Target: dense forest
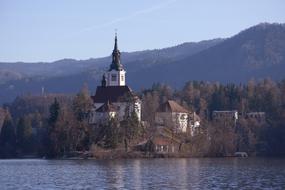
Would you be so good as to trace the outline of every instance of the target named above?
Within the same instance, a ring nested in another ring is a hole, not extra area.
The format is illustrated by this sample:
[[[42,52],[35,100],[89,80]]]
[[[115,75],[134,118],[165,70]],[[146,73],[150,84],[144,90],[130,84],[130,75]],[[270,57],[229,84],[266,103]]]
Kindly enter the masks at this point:
[[[134,113],[120,122],[115,119],[110,120],[105,126],[92,126],[88,124],[88,114],[92,106],[92,101],[86,84],[77,95],[71,96],[60,94],[47,94],[39,96],[28,95],[17,97],[12,103],[4,104],[0,111],[0,157],[5,158],[31,156],[55,158],[53,157],[65,157],[77,152],[93,152],[105,150],[123,150],[127,152],[131,151],[133,146],[141,141],[150,137],[156,129],[154,117],[158,106],[167,100],[174,100],[189,110],[198,114],[201,119],[201,128],[198,134],[191,136],[187,134],[176,134],[182,143],[181,152],[191,156],[227,156],[237,151],[244,151],[254,156],[285,156],[285,80],[278,82],[267,79],[259,81],[250,80],[247,84],[223,84],[199,81],[188,81],[181,90],[175,90],[168,86],[161,84],[154,84],[152,88],[143,90],[138,93],[142,101],[142,119],[147,125],[139,123]],[[225,120],[219,121],[213,120],[212,115],[213,110],[238,110],[240,116],[236,124]],[[266,120],[261,122],[255,119],[251,119],[244,117],[247,112],[266,112]]]

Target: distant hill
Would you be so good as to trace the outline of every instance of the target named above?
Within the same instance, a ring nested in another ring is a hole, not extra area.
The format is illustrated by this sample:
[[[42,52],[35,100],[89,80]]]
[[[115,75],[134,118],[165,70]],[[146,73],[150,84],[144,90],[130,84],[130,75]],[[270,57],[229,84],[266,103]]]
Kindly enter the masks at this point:
[[[224,82],[232,82],[236,83],[245,82],[252,78],[258,79],[268,77],[278,80],[285,78],[285,24],[268,24],[264,23],[251,27],[228,39],[217,39],[204,41],[193,43],[186,43],[176,46],[168,48],[127,53],[128,52],[122,52],[122,62],[127,71],[127,82],[133,89],[137,90],[149,87],[155,82],[159,82],[168,84],[174,87],[182,87],[187,80],[203,80]],[[84,82],[88,83],[90,89],[94,92],[96,86],[99,82],[104,71],[109,65],[111,61],[111,56],[101,58],[84,60],[65,59],[50,63],[0,63],[0,103],[11,101],[15,96],[28,93],[41,93],[42,87],[48,92],[73,93],[78,91]]]
[[[230,82],[236,83],[245,82],[252,78],[259,79],[269,77],[276,80],[285,79],[285,24],[260,24],[243,31],[236,35],[216,45],[182,59],[163,65],[155,65],[152,68],[129,74],[131,78],[135,77],[140,78],[147,75],[147,77],[141,82],[133,85],[149,85],[155,82],[161,82],[180,87],[188,80],[198,80],[217,81],[225,83]]]
[[[43,86],[47,93],[55,92],[60,93],[73,93],[78,92],[81,87],[84,83],[87,83],[94,94],[95,86],[98,85],[101,79],[103,73],[109,66],[111,62],[111,56],[94,59],[83,60],[65,59],[50,63],[24,63],[20,62],[14,63],[0,63],[0,70],[4,70],[7,72],[15,73],[15,75],[2,75],[2,85],[0,82],[0,103],[7,102],[13,100],[16,96],[30,93],[35,94],[40,94]],[[149,69],[156,65],[162,65],[182,59],[190,55],[193,55],[206,49],[222,42],[222,39],[215,39],[193,43],[186,43],[173,47],[161,49],[132,52],[130,53],[122,52],[121,60],[127,72],[127,81],[135,81],[138,79],[129,77],[128,75],[132,73],[140,72],[140,70]],[[133,89],[139,89],[140,87],[132,84]]]

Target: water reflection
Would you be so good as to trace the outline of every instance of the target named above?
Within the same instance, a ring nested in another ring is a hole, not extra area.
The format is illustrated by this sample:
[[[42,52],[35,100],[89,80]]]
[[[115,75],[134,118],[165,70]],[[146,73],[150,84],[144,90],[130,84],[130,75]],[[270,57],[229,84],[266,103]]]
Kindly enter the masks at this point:
[[[124,174],[123,165],[115,163],[111,170],[110,168],[109,171],[113,172],[112,177],[114,178],[114,182],[112,185],[111,183],[112,187],[112,188],[119,189],[124,187]]]
[[[187,164],[187,159],[183,159],[182,158],[181,163],[180,169],[181,173],[178,177],[180,177],[177,179],[181,179],[179,181],[181,189],[187,189],[187,185],[188,171],[187,166],[188,162]]]
[[[200,181],[202,180],[200,174],[200,164],[199,159],[192,159],[189,161],[191,162],[186,165],[186,168],[190,163],[191,167],[192,165],[191,170],[187,171],[192,175],[189,175],[187,179],[188,185],[189,183],[192,188],[199,188],[200,186]]]
[[[147,159],[95,161],[75,161],[53,160],[49,161],[43,160],[0,160],[0,189],[92,189],[233,189],[285,189],[285,159],[235,159],[230,159]]]
[[[133,168],[132,173],[134,178],[133,182],[134,180],[134,184],[133,184],[136,189],[142,189],[141,186],[142,186],[141,177],[141,160],[134,160],[133,164]]]

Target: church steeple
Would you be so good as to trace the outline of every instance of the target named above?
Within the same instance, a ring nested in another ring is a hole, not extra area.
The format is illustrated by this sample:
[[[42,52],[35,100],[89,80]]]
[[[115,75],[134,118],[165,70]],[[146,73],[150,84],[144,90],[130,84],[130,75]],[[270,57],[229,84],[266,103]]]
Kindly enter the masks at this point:
[[[112,54],[112,62],[109,69],[104,75],[102,81],[102,86],[107,86],[105,87],[112,86],[124,86],[126,85],[125,76],[126,72],[121,64],[120,59],[120,51],[118,50],[117,33],[115,35],[115,41],[114,48]]]
[[[120,51],[118,50],[117,37],[117,33],[115,33],[115,41],[114,48],[112,54],[112,65],[111,63],[109,71],[114,70],[119,71],[123,69],[123,68],[120,62]]]
[[[118,51],[117,38],[117,31],[115,34],[115,39],[114,50],[112,51]]]

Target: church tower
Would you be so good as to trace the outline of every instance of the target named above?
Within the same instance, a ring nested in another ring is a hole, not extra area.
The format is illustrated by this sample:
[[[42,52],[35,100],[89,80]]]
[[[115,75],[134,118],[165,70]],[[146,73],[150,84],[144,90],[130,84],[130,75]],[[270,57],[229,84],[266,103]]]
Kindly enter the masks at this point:
[[[107,122],[110,117],[116,117],[120,121],[124,120],[127,113],[129,116],[134,112],[136,113],[139,121],[141,120],[141,102],[138,96],[134,94],[130,87],[126,85],[125,78],[126,71],[123,68],[120,58],[121,55],[118,49],[117,34],[115,36],[115,41],[114,48],[112,54],[112,62],[109,68],[102,77],[101,85],[97,86],[95,95],[90,97],[93,99],[93,108],[90,114],[89,119],[89,123],[98,125],[102,122]],[[126,98],[130,97],[131,99]],[[125,111],[128,110],[128,113]]]
[[[112,62],[109,69],[104,75],[102,81],[102,86],[125,86],[126,84],[125,79],[125,75],[126,71],[124,70],[120,60],[120,52],[118,49],[117,36],[117,32],[115,35],[115,41],[114,48],[112,54]]]

